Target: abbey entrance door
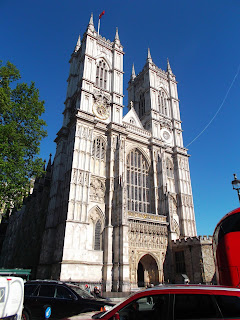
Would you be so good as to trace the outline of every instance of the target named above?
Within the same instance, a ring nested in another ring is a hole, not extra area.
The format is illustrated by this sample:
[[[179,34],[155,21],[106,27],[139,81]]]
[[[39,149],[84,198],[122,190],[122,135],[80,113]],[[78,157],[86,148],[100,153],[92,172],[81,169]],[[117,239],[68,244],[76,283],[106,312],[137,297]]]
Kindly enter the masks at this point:
[[[159,273],[156,261],[155,260],[151,255],[147,254],[141,258],[138,264],[137,275],[137,281],[138,287],[145,287],[152,284],[154,285],[159,284]]]

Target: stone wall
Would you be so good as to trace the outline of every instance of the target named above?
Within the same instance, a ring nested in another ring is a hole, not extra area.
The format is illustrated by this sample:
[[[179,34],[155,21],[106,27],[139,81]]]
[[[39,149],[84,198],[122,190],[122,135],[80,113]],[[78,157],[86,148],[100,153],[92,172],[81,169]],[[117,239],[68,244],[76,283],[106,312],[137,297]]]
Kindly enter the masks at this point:
[[[24,200],[24,204],[20,211],[14,212],[10,215],[6,232],[4,239],[0,256],[0,267],[5,268],[17,268],[32,269],[31,277],[36,278],[36,271],[39,261],[39,257],[41,248],[43,231],[44,231],[48,205],[50,185],[50,164],[49,166],[49,170],[44,177],[41,178],[36,181],[33,193]]]
[[[186,238],[172,241],[171,246],[171,250],[172,272],[173,278],[170,280],[174,283],[184,283],[184,278],[188,278],[190,281],[190,283],[203,283],[207,284],[216,283],[215,276],[215,266],[213,254],[212,243],[212,237],[202,236],[198,236],[200,237]],[[179,265],[176,259],[176,252],[183,252],[184,262]]]

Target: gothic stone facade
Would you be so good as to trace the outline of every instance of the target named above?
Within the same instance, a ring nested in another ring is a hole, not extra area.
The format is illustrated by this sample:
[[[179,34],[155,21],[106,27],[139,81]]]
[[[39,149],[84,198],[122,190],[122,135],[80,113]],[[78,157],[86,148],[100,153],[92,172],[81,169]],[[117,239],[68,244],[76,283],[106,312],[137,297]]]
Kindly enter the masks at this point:
[[[176,80],[168,63],[166,72],[158,68],[153,62],[149,51],[143,70],[136,76],[133,68],[128,90],[128,112],[123,118],[123,50],[117,31],[113,42],[102,37],[95,31],[92,15],[81,42],[79,37],[76,47],[70,59],[70,71],[65,105],[63,125],[56,138],[57,147],[54,162],[49,206],[38,271],[39,277],[49,277],[81,282],[102,282],[104,291],[127,291],[141,284],[164,282],[164,263],[169,239],[196,235],[196,230],[187,150],[183,146],[182,133]]]
[[[155,66],[148,49],[147,60],[141,72],[137,76],[133,67],[128,89],[128,113],[123,117],[123,50],[117,30],[113,43],[102,37],[95,31],[92,15],[81,42],[80,36],[70,60],[70,71],[65,106],[63,124],[56,138],[56,152],[53,164],[48,210],[37,274],[37,278],[51,278],[84,283],[101,283],[104,291],[129,291],[134,288],[151,283],[160,283],[172,278],[169,274],[171,268],[166,255],[171,240],[196,236],[196,229],[187,150],[183,144],[176,78],[168,61],[166,72]]]

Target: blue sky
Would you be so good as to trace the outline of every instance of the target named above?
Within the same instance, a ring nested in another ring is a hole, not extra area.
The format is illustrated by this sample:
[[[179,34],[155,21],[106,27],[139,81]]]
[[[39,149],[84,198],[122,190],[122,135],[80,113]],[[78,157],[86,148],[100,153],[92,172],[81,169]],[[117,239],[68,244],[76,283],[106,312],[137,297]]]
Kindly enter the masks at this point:
[[[148,46],[150,48],[153,61],[162,69],[166,69],[167,57],[177,78],[184,143],[186,147],[206,126],[219,108],[237,72],[240,62],[240,43],[239,39],[240,29],[240,0],[154,0],[144,1],[126,0],[118,1],[44,0],[40,1],[20,0],[0,0],[0,58],[4,63],[8,60],[15,64],[21,72],[23,81],[27,82],[34,81],[40,92],[41,99],[45,100],[46,111],[43,117],[47,123],[48,137],[41,143],[41,156],[47,160],[50,153],[55,154],[55,137],[62,124],[62,115],[66,93],[69,66],[68,62],[77,40],[79,34],[82,36],[86,29],[91,13],[93,11],[95,28],[97,28],[97,17],[105,9],[105,14],[101,20],[101,35],[113,41],[118,26],[120,39],[125,51],[124,64],[124,105],[127,106],[127,84],[130,77],[132,63],[134,62],[136,73],[140,72],[146,60]],[[217,223],[223,215],[239,205],[236,191],[232,190],[231,182],[235,171],[240,176],[239,120],[240,116],[240,75],[238,75],[221,110],[206,131],[189,146],[191,176],[198,235],[211,235]]]

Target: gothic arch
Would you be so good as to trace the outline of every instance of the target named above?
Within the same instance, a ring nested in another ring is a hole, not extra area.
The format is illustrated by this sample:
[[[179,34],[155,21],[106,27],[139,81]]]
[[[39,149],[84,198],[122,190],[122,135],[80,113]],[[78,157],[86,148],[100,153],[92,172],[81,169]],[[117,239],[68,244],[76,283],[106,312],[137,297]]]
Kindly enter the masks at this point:
[[[151,165],[151,162],[149,156],[145,150],[140,146],[136,145],[131,145],[127,147],[126,150],[126,159],[128,155],[131,151],[132,151],[136,149],[137,150],[141,153],[142,153],[145,159],[146,160],[149,167],[150,169]]]
[[[142,152],[137,148],[132,148],[128,153],[126,157],[126,182],[127,186],[126,189],[127,195],[126,193],[127,199],[127,207],[129,211],[145,213],[151,213],[151,189],[150,176],[151,168],[146,158]]]
[[[170,178],[174,178],[174,168],[173,161],[168,157],[166,157],[166,169],[167,177]]]
[[[96,86],[100,88],[100,89],[109,90],[110,88],[110,68],[108,63],[107,62],[105,57],[96,60],[96,73],[95,82]]]
[[[171,115],[170,105],[169,100],[169,95],[167,91],[162,87],[161,86],[158,90],[158,108],[160,113],[168,117],[172,116]]]
[[[151,284],[155,285],[159,283],[159,269],[160,271],[159,264],[158,260],[153,254],[149,253],[141,255],[143,256],[139,259],[137,266],[137,282],[139,287],[145,286]]]
[[[99,218],[101,220],[102,224],[102,231],[104,227],[105,216],[103,212],[102,211],[99,206],[95,205],[97,206],[95,206],[89,211],[89,215],[87,216],[89,216],[88,220],[89,224],[92,220],[92,222],[96,222]]]
[[[158,269],[160,269],[160,263],[159,259],[154,253],[150,252],[145,252],[143,253],[139,256],[137,264],[138,264],[143,257],[148,255],[152,257],[155,261],[157,265]]]
[[[104,228],[104,215],[101,209],[97,206],[96,206],[92,208],[89,213],[89,235],[91,235],[90,240],[90,246],[92,250],[98,250],[96,251],[102,250],[102,235]]]
[[[98,138],[102,140],[105,144],[107,144],[107,140],[106,136],[105,136],[101,134],[95,134],[97,135],[93,135],[93,141]]]
[[[108,58],[104,55],[102,54],[100,54],[96,56],[96,66],[97,64],[101,59],[105,61],[107,63],[108,67],[108,71],[112,68],[111,63]]]
[[[106,163],[107,149],[107,145],[106,138],[101,135],[100,135],[93,137],[91,148],[91,170],[93,175],[105,177],[106,175]]]
[[[161,85],[158,89],[158,92],[163,91],[166,95],[168,99],[170,98],[169,94],[166,89],[162,86]]]
[[[139,111],[138,114],[139,118],[140,118],[145,114],[146,110],[146,105],[145,94],[144,90],[140,90],[139,93],[139,104],[138,108],[139,106],[138,111]]]

